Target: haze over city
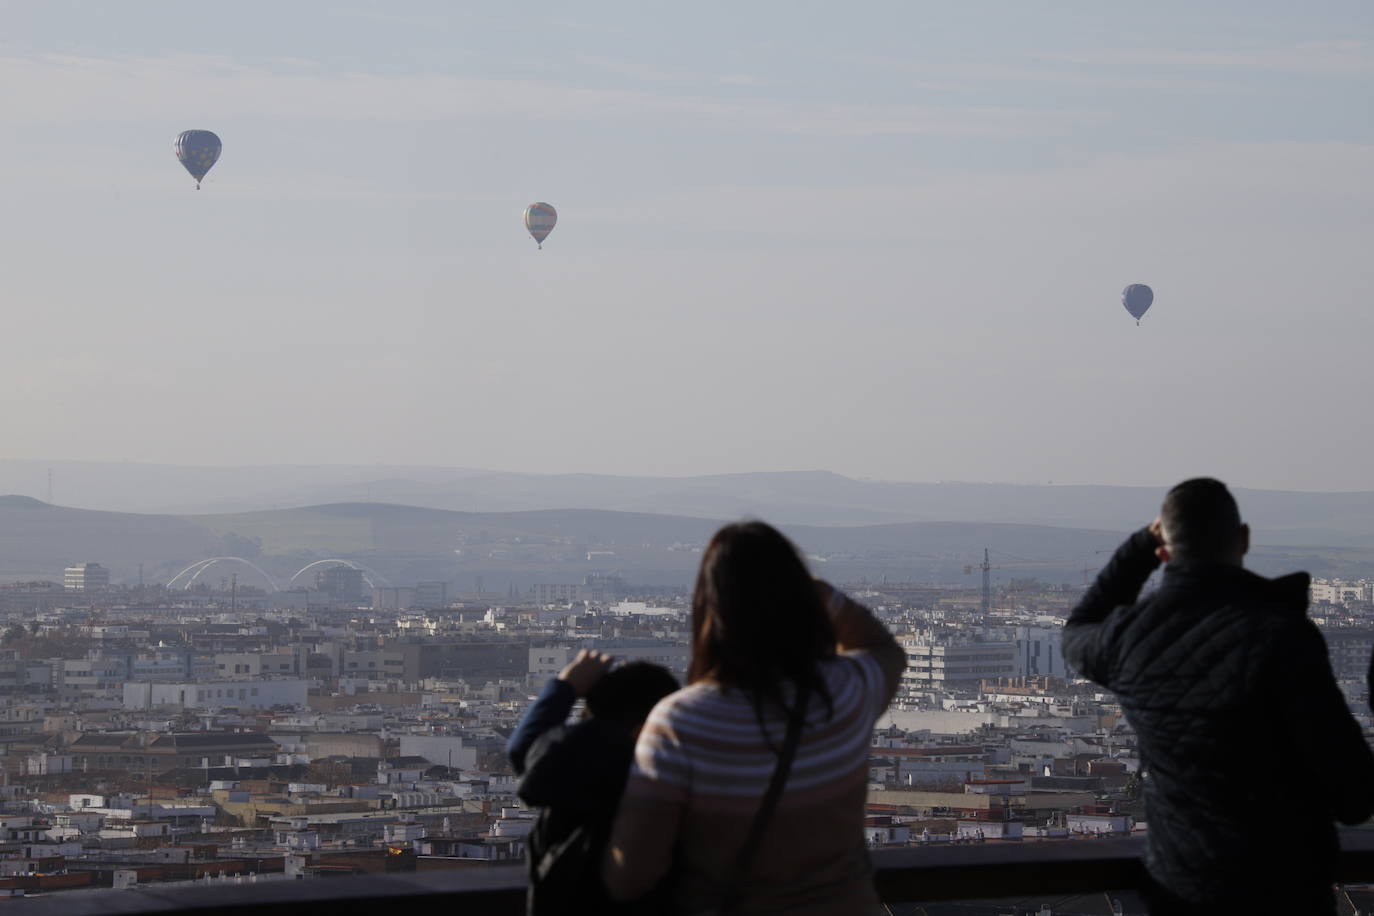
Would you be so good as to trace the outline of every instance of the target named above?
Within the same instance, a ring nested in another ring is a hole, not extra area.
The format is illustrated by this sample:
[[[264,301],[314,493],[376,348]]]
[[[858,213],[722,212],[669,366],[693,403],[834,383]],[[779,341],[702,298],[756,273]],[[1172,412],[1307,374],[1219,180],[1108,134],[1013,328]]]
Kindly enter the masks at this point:
[[[2,458],[214,465],[385,464],[646,475],[825,469],[857,478],[1160,486],[1202,471],[1254,488],[1374,490],[1367,459],[1374,433],[1351,412],[1369,383],[1370,284],[1374,27],[1366,3],[1164,3],[1142,8],[1093,4],[709,4],[488,5],[248,2],[215,17],[177,3],[89,4],[4,3],[0,77],[8,86],[0,179],[7,257]],[[198,194],[171,154],[171,139],[184,128],[214,129],[224,154]],[[540,252],[522,230],[520,210],[535,199],[555,204],[560,224]],[[1149,282],[1157,301],[1138,328],[1118,304],[1121,288]]]

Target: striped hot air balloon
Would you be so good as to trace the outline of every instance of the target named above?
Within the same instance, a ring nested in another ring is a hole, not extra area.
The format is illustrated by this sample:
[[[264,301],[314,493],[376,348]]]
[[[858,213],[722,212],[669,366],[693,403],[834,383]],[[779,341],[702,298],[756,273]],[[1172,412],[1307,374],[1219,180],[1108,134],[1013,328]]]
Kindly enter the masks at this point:
[[[542,251],[542,243],[556,225],[557,213],[552,205],[542,202],[537,202],[529,205],[524,212],[524,226],[538,244]]]
[[[222,145],[219,137],[209,130],[187,130],[179,134],[174,141],[174,152],[181,163],[196,181],[196,188],[199,189],[202,180],[211,167],[216,163],[221,153]]]

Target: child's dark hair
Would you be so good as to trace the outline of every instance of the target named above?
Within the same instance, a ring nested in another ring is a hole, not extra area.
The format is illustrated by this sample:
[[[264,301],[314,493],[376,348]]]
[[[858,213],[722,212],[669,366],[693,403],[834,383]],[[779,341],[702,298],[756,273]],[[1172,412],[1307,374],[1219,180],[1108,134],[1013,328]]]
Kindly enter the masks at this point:
[[[638,728],[645,720],[659,700],[678,689],[680,685],[672,673],[660,665],[641,661],[633,661],[615,667],[596,681],[585,696],[587,713],[596,718],[602,718]]]

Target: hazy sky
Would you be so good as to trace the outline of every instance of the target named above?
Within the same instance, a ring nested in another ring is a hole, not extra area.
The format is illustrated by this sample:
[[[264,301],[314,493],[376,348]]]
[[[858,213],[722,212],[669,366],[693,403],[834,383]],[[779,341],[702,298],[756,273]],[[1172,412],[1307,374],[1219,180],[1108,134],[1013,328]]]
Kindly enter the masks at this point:
[[[375,463],[654,474],[817,468],[882,479],[1161,484],[1201,471],[1259,488],[1374,489],[1374,429],[1366,402],[1374,379],[1374,4],[1351,2],[962,3],[704,2],[473,3],[425,2],[0,2],[1,457],[200,463]],[[216,130],[225,150],[200,193],[172,156],[172,136],[187,127]],[[551,201],[561,221],[541,253],[519,225],[524,205]],[[1118,303],[1122,286],[1151,283],[1157,302],[1139,329]]]

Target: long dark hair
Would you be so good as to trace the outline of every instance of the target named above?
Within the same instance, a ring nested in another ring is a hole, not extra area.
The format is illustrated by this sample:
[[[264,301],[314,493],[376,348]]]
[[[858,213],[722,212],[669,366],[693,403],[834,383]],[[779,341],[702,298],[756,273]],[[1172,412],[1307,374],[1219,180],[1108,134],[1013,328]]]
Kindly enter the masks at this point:
[[[692,602],[693,645],[688,683],[708,680],[749,693],[761,721],[765,704],[791,714],[782,685],[786,680],[823,698],[828,708],[833,704],[820,672],[819,661],[835,656],[836,642],[831,621],[815,583],[793,544],[776,529],[759,520],[728,525],[716,532],[703,555]]]

